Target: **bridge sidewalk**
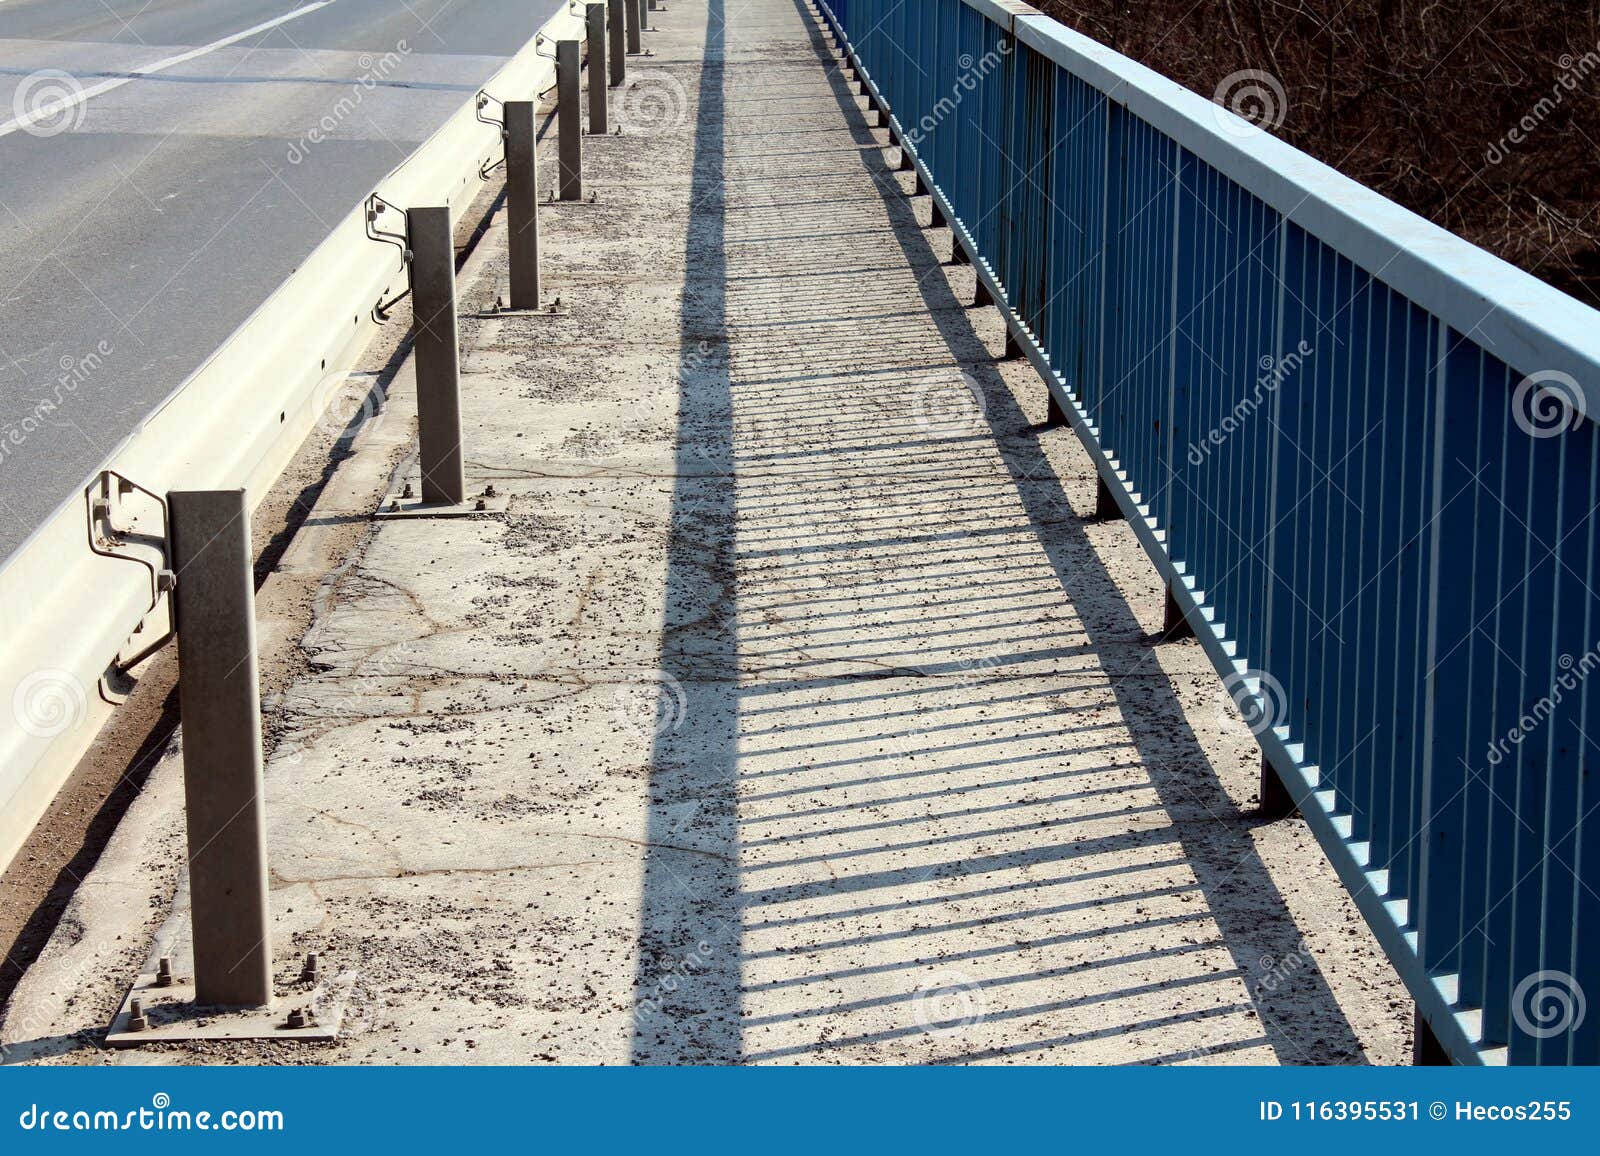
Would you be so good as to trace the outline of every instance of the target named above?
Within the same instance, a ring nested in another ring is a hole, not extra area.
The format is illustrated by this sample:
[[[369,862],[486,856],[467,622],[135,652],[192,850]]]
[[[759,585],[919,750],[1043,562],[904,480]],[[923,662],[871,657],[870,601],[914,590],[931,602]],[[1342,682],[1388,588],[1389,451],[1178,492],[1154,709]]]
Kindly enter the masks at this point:
[[[883,147],[804,9],[789,0],[673,0],[617,97],[624,135],[584,141],[594,205],[550,206],[543,219],[547,278],[571,311],[562,317],[493,317],[468,326],[463,397],[471,478],[511,496],[508,514],[456,522],[382,522],[321,590],[301,669],[272,707],[275,743],[267,778],[277,953],[286,979],[309,949],[328,962],[328,998],[347,1004],[347,1035],[332,1046],[237,1044],[114,1055],[117,1062],[1124,1062],[1395,1062],[1404,1059],[1403,995],[1302,825],[1253,822],[1254,744],[1194,644],[1158,644],[1159,588],[1126,527],[1091,521],[1093,476],[1068,431],[1044,427],[1044,390],[1025,363],[999,361],[1005,332],[993,309],[968,309],[972,283]],[[15,1060],[101,1061],[87,1039],[107,1021],[171,893],[149,866],[180,854],[175,759],[169,759],[15,1000],[4,1033]],[[480,308],[504,285],[504,233],[496,221],[463,310]],[[186,931],[180,900],[162,935],[181,962]]]

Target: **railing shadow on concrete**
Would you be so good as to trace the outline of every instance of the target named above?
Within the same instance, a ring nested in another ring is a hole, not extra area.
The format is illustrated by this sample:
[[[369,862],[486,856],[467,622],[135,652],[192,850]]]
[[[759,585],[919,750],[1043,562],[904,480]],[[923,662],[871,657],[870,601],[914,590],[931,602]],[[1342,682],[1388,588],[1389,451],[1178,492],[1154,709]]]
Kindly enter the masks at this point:
[[[874,103],[1006,315],[1014,344],[1044,374],[1055,408],[1074,428],[1221,676],[1258,721],[1264,784],[1301,810],[1415,999],[1421,1061],[1594,1063],[1600,1020],[1583,1012],[1596,976],[1600,892],[1582,877],[1595,835],[1587,675],[1600,663],[1594,641],[1600,350],[1596,312],[1378,196],[1220,107],[1012,0],[933,0],[912,10],[883,0],[820,0]]]
[[[726,1064],[740,1059],[738,1022],[741,932],[735,917],[739,853],[735,811],[738,644],[733,585],[733,492],[727,478],[705,468],[730,456],[730,379],[726,351],[705,339],[725,326],[726,268],[722,219],[724,144],[722,49],[726,40],[724,0],[708,0],[706,50],[697,93],[686,278],[709,286],[707,292],[686,296],[681,318],[680,396],[683,412],[700,415],[693,431],[680,427],[671,510],[661,673],[670,692],[684,695],[675,717],[694,720],[692,727],[658,725],[651,762],[632,1052],[635,1062]]]
[[[1106,852],[1121,843],[1193,868],[1197,890],[1241,976],[1252,974],[1263,957],[1286,959],[1301,951],[1295,926],[1274,883],[1247,838],[1253,820],[1240,814],[1214,777],[1190,770],[1209,766],[1169,684],[1152,694],[1149,680],[1112,677],[1097,689],[1114,697],[1128,723],[1127,736],[1156,793],[1157,808],[1188,816],[1160,837],[1137,833],[1107,840]],[[1082,524],[1036,439],[1040,429],[1031,425],[992,363],[969,355],[981,342],[963,302],[955,299],[943,275],[917,278],[927,313],[953,356],[983,391],[986,440],[997,443],[1029,522],[1018,530],[1041,546],[1052,567],[1048,582],[1037,585],[1039,594],[1094,607],[1094,617],[1078,622],[1071,635],[1088,652],[1125,656],[1129,644],[1149,641],[1083,535]],[[1360,1056],[1361,1048],[1314,962],[1309,960],[1290,991],[1257,997],[1261,1033],[1283,1062],[1304,1062],[1308,1054]],[[942,263],[916,221],[898,209],[906,193],[879,149],[863,150],[863,158],[889,207],[895,239],[914,270],[937,270]],[[1040,862],[1077,860],[1095,849],[1072,845],[1039,847],[1031,856]],[[834,91],[851,123],[866,125],[856,96],[836,77]],[[1081,1038],[1169,1026],[1158,1016],[1145,1023],[1115,1023]],[[1208,1055],[1259,1045],[1260,1038],[1216,1042],[1204,1049]],[[1007,1054],[1052,1047],[1071,1040],[1020,1040]],[[1165,980],[1175,987],[1206,981],[1198,975]],[[816,47],[823,64],[834,63],[818,36]],[[1004,755],[981,764],[1004,772]],[[1095,1015],[1115,1017],[1114,1009],[1100,1006]],[[1151,674],[1164,684],[1159,666],[1151,662]],[[982,503],[983,495],[966,494],[963,500]]]
[[[1158,670],[1133,694],[1119,676],[1151,643],[1103,570],[970,316],[953,297],[854,99],[835,75],[831,90],[878,192],[831,199],[727,192],[722,5],[712,3],[696,130],[691,222],[679,373],[685,423],[678,439],[662,673],[683,695],[675,710],[693,726],[661,728],[653,748],[633,1044],[636,1062],[922,1057],[945,1062],[1051,1052],[1118,1038],[1143,1063],[1273,1050],[1285,1062],[1360,1057],[1360,1044],[1309,957],[1288,991],[1247,999],[1263,957],[1296,958],[1300,936],[1250,842],[1251,822],[1228,801]],[[957,367],[984,393],[982,429],[907,438],[904,419],[855,383],[918,380]],[[779,208],[788,228],[837,230],[861,209],[895,253],[894,261],[798,259],[781,270],[728,271],[761,244],[795,247],[762,220]],[[954,996],[988,1000],[983,1032],[965,1040],[919,1019],[932,960],[975,981]],[[904,338],[904,365],[856,365],[841,338],[853,324]],[[857,499],[874,470],[888,463],[914,488],[881,507]],[[975,487],[952,468],[985,446],[1007,471]],[[1006,502],[1019,508],[1014,524],[972,531],[961,510]],[[924,310],[875,288],[876,276],[911,276]],[[826,530],[831,518],[855,532],[846,556]],[[815,445],[802,434],[824,415],[835,441]],[[714,335],[740,334],[738,367]],[[1004,598],[1045,609],[1033,615],[1005,611]],[[981,930],[994,933],[978,947],[950,945]],[[905,591],[932,585],[938,597],[907,602]],[[1062,753],[1061,728],[1076,729],[1070,757]],[[1125,726],[1092,717],[1108,708],[1127,719]],[[938,534],[907,534],[936,515]]]

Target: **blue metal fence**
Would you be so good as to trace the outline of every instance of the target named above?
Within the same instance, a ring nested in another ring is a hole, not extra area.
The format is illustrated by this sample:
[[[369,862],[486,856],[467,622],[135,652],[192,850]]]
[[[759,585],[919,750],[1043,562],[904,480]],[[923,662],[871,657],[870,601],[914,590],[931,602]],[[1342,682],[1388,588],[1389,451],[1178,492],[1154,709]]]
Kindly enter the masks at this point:
[[[1460,1062],[1600,1063],[1600,1009],[1585,1006],[1600,990],[1600,789],[1594,778],[1600,720],[1600,605],[1594,566],[1600,474],[1600,314],[1423,221],[1205,100],[1016,3],[996,0],[823,0],[825,11],[1028,352],[1078,431],[1284,780],[1447,1050]]]

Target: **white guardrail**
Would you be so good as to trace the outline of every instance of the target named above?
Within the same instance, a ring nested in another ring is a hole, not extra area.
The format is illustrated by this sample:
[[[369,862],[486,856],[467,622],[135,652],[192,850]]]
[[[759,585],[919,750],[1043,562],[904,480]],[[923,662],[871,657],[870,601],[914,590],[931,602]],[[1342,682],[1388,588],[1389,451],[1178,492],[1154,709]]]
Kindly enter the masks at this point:
[[[162,497],[170,490],[245,487],[252,507],[260,503],[320,418],[331,394],[322,384],[353,368],[378,330],[372,306],[404,288],[407,279],[398,249],[368,239],[364,203],[354,207],[305,261],[189,378],[179,385],[14,554],[0,564],[0,870],[10,862],[114,709],[100,684],[151,608],[153,572],[138,559],[160,567],[160,552],[148,546],[119,547],[120,559],[91,550],[89,499],[107,469]],[[477,120],[475,98],[466,102],[410,157],[378,183],[374,192],[400,208],[447,204],[456,223],[480,192],[479,166],[501,156],[500,129]],[[538,52],[533,39],[483,86],[495,99],[530,99],[554,84],[554,61]],[[583,39],[584,19],[568,7],[545,24],[540,34],[548,40]],[[381,228],[400,229],[404,221],[379,218]],[[136,530],[160,535],[146,516]]]

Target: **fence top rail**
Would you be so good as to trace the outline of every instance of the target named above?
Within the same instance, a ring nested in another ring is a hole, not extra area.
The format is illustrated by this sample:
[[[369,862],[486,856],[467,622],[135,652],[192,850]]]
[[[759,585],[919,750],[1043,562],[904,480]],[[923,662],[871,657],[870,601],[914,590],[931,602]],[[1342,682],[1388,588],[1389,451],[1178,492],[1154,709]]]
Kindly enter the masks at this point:
[[[965,4],[1013,33],[1016,39],[1068,71],[1164,134],[1325,244],[1521,373],[1561,373],[1570,376],[1581,390],[1583,411],[1592,420],[1600,419],[1600,312],[1423,218],[1295,148],[1215,102],[1069,28],[1019,0],[961,0]]]

